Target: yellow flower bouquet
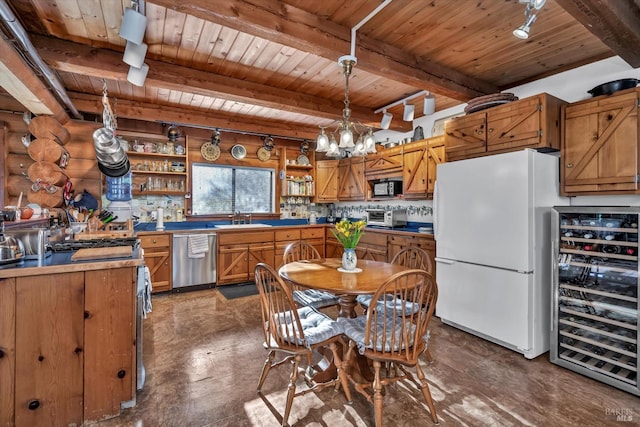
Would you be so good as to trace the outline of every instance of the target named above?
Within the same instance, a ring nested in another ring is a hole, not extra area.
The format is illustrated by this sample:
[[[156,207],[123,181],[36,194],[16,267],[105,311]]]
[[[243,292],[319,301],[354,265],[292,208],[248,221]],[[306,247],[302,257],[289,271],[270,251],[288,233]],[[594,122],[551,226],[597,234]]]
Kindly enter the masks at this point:
[[[354,249],[357,245],[363,233],[366,226],[366,220],[359,220],[353,222],[345,218],[335,224],[335,229],[331,230],[338,241],[342,244],[345,249]]]

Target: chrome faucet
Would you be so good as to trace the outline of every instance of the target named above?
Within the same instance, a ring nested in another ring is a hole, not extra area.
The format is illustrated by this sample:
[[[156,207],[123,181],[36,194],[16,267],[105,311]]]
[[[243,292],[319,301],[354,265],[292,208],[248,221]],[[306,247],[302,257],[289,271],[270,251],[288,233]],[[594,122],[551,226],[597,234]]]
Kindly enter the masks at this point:
[[[228,215],[228,218],[230,218],[231,224],[251,224],[252,222],[252,215],[251,213],[247,214],[241,214],[240,210],[235,212],[235,213]]]

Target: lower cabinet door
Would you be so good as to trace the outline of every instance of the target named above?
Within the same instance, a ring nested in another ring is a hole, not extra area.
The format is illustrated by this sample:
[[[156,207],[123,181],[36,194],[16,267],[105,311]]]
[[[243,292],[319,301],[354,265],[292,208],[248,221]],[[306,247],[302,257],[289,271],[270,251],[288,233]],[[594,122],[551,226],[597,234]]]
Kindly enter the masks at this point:
[[[83,375],[84,355],[83,342],[84,308],[84,272],[23,277],[16,278],[16,356],[15,391],[15,426],[62,426],[83,424]]]
[[[122,402],[133,400],[135,393],[136,376],[135,365],[135,320],[136,280],[135,268],[129,268],[89,271],[85,272],[85,310],[86,314],[84,336],[85,343],[84,360],[85,369],[84,384],[84,421],[95,421],[119,415]]]
[[[219,249],[218,272],[218,284],[232,283],[236,283],[248,280],[249,271],[248,262],[248,254],[249,250],[246,244],[241,244],[239,245],[221,245]]]

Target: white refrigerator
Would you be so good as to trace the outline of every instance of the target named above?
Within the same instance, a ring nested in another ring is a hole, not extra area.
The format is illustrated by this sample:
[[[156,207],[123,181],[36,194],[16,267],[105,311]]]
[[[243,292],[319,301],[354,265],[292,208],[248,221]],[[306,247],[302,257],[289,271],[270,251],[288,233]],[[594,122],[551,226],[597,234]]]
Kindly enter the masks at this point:
[[[439,164],[434,199],[433,219],[436,244],[436,276],[439,292],[436,308],[436,316],[446,323],[521,353],[529,360],[549,350],[551,272],[551,207],[568,204],[568,200],[559,196],[558,154],[544,154],[527,148],[521,151]]]

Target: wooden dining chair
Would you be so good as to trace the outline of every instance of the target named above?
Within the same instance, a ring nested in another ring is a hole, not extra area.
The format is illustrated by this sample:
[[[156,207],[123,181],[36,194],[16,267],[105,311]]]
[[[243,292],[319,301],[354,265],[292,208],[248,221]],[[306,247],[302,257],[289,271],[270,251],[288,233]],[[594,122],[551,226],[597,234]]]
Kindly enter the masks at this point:
[[[329,292],[311,289],[304,289],[294,286],[293,295],[294,299],[299,306],[309,306],[317,308],[323,308],[338,305],[339,301],[339,297]],[[285,249],[283,256],[283,264],[289,263],[302,260],[313,260],[322,258],[318,251],[310,243],[303,241],[297,241],[289,244]]]
[[[418,247],[409,246],[400,250],[393,258],[391,262],[393,264],[403,265],[408,268],[424,270],[433,275],[433,266],[434,264],[431,256],[424,250]],[[371,295],[361,295],[356,298],[356,300],[364,309],[364,313],[365,315],[370,305]],[[434,360],[429,349],[425,350],[425,356],[430,363]]]
[[[272,267],[260,262],[255,268],[255,280],[260,296],[262,321],[264,336],[264,345],[268,352],[258,384],[257,390],[260,395],[262,387],[271,369],[286,364],[291,366],[286,402],[281,425],[287,425],[294,398],[329,386],[342,386],[348,401],[352,401],[346,374],[343,368],[341,353],[344,343],[342,338],[343,330],[342,325],[312,307],[297,307],[294,301],[290,285],[282,280]],[[326,348],[331,351],[338,375],[336,378],[320,383],[306,377],[312,362],[312,352]],[[298,392],[296,387],[300,373],[308,386]]]
[[[434,312],[438,293],[437,284],[431,275],[424,270],[410,269],[396,274],[383,283],[374,294],[372,300],[382,304],[372,304],[366,315],[355,318],[339,318],[339,322],[344,325],[345,334],[349,339],[349,348],[345,357],[345,370],[351,383],[355,384],[355,389],[374,404],[375,427],[382,427],[383,390],[387,385],[400,380],[410,380],[421,389],[429,410],[432,421],[437,425],[438,419],[434,403],[423,371],[419,362],[419,356],[428,348],[428,326]],[[362,383],[360,378],[352,377],[350,367],[355,362],[356,352],[373,362],[374,380],[369,383]],[[389,299],[400,300],[400,304],[385,304]],[[408,368],[414,368],[417,378],[410,372]]]

